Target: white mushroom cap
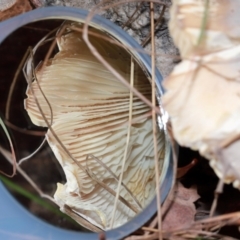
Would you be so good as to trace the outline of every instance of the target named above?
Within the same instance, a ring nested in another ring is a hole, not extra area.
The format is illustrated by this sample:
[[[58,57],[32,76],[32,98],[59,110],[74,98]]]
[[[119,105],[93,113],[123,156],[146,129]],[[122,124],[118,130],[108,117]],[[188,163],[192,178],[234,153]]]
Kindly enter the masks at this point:
[[[240,169],[239,158],[234,159],[234,150],[231,146],[232,155],[227,156],[224,149],[220,149],[222,144],[226,139],[233,139],[240,134],[240,44],[239,46],[211,54],[186,60],[176,66],[169,78],[164,81],[164,87],[168,90],[163,97],[163,105],[170,115],[175,137],[179,144],[199,151],[202,155],[211,160],[211,164],[219,177],[224,177],[225,182],[232,182],[240,179],[239,173]],[[235,152],[239,152],[238,144],[236,144]],[[218,156],[220,151],[225,157]],[[226,167],[229,162],[230,166],[229,169]]]

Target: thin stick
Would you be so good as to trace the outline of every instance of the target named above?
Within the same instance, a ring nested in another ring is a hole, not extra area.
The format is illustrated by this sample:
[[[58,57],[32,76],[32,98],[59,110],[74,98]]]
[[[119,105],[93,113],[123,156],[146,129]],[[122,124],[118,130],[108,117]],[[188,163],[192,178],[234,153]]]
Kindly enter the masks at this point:
[[[153,2],[150,2],[151,20],[151,31],[152,35],[151,39],[152,55],[151,60],[152,68],[152,103],[153,107],[152,114],[153,137],[154,149],[155,171],[156,188],[157,206],[158,225],[159,235],[159,240],[162,240],[161,228],[162,222],[161,217],[162,219],[161,206],[161,200],[159,182],[159,170],[158,155],[157,134],[157,128],[156,124],[157,122],[155,109],[156,103],[156,95],[155,74],[155,43],[154,28],[155,30],[154,23],[154,6]]]
[[[71,207],[66,204],[64,204],[63,209],[63,210],[66,214],[72,218],[78,223],[82,226],[88,229],[89,229],[94,232],[101,232],[102,230],[85,219],[75,211]]]
[[[159,232],[159,230],[154,228],[146,227],[142,227],[142,230],[153,232]]]
[[[214,214],[217,206],[219,195],[223,192],[224,182],[225,176],[226,176],[230,166],[228,164],[224,172],[223,177],[219,179],[217,187],[214,193],[214,198],[211,208],[209,217],[213,217]],[[221,154],[217,153],[217,155],[219,155],[218,159],[221,159],[222,158]]]
[[[98,178],[94,173],[90,171],[90,170],[87,165],[86,170],[86,171],[93,180],[95,181],[106,190],[112,195],[115,197],[117,196],[117,193],[106,184],[99,179]],[[125,200],[120,194],[119,196],[119,200],[128,207],[134,212],[137,214],[139,212],[137,208],[136,208]]]
[[[10,107],[12,96],[15,86],[17,80],[21,70],[28,56],[29,52],[29,50],[27,50],[24,55],[18,67],[16,72],[15,72],[13,80],[10,87],[9,93],[7,98],[6,109],[5,116],[8,121],[9,119]]]
[[[38,188],[38,187],[32,179],[25,173],[20,166],[16,165],[16,168],[17,170],[27,181],[36,191],[41,197],[48,199],[54,203],[55,203],[55,200],[50,196],[42,192],[40,188]],[[14,164],[14,160],[11,156],[11,155],[8,151],[4,149],[0,146],[0,151],[1,153],[8,161],[10,163],[13,165]]]
[[[125,240],[156,240],[158,236],[158,232],[154,233],[150,235],[135,236],[130,236],[124,239]]]
[[[44,98],[48,106],[49,106],[51,119],[50,120],[50,125],[52,125],[53,121],[53,113],[51,105],[43,91],[41,87],[37,78],[36,73],[34,67],[33,68],[33,73],[34,79],[36,82],[40,91]],[[42,147],[45,144],[46,140],[46,136],[40,145],[33,153],[26,157],[21,159],[19,162],[19,166],[20,165],[24,162],[29,159],[37,153]],[[33,60],[33,52],[31,48],[29,48],[31,57]],[[31,84],[29,83],[28,83],[29,85]]]
[[[218,237],[218,240],[220,236],[221,239],[230,240],[237,240],[236,238],[226,237],[225,239],[223,235],[211,232],[199,230],[193,230],[189,229],[189,230],[186,231],[188,232],[177,232],[172,234],[175,235],[182,235],[180,236],[188,238],[190,234],[195,234],[190,238],[196,239],[196,237],[200,236],[204,237],[208,236],[206,237]]]
[[[32,153],[30,155],[19,160],[18,164],[19,166],[24,162],[32,157],[37,153],[39,152],[39,151],[45,143],[46,141],[46,136],[38,148]]]
[[[11,178],[12,177],[16,174],[16,168],[17,164],[16,157],[14,149],[11,138],[6,127],[5,127],[4,123],[1,118],[0,116],[0,125],[3,129],[3,130],[6,135],[10,146],[12,158],[13,159],[12,163],[13,167],[13,173],[11,175],[7,174],[2,171],[0,171],[0,173],[4,174],[6,176]]]
[[[130,137],[131,133],[132,112],[133,95],[132,91],[130,91],[129,102],[129,120],[127,136],[126,141],[126,145],[124,153],[124,155],[121,168],[121,173],[119,179],[117,190],[117,195],[116,195],[114,204],[112,217],[110,225],[110,228],[113,228],[114,221],[117,205],[120,192],[120,189],[123,177],[124,170],[128,152],[129,146]],[[131,63],[130,80],[130,84],[132,88],[134,85],[134,62],[132,56],[131,59]]]
[[[197,226],[197,229],[200,225],[202,229],[208,229],[212,226],[218,225],[222,222],[226,221],[225,224],[220,226],[221,227],[230,223],[232,224],[235,223],[239,225],[240,221],[240,212],[234,212],[236,213],[225,214],[223,215],[210,218],[208,218],[198,221],[195,222],[189,226],[185,228],[181,229],[173,229],[169,231],[164,231],[164,233],[171,234],[175,234],[184,233],[190,230],[194,230]]]
[[[155,107],[154,108],[152,104],[149,100],[130,84],[129,83],[124,77],[120,74],[110,65],[108,63],[99,53],[95,47],[93,46],[89,40],[88,35],[88,23],[91,19],[95,11],[94,11],[88,15],[85,22],[83,29],[83,39],[86,43],[92,53],[104,66],[107,69],[121,82],[127,87],[128,87],[130,91],[131,91],[137,96],[144,102],[149,106],[155,110],[160,116],[161,114],[159,108]],[[119,4],[121,1],[117,3]],[[94,10],[96,10],[95,7]]]
[[[133,21],[137,18],[133,19],[134,16],[141,7],[143,4],[143,2],[141,2],[136,8],[135,10],[128,20],[122,27],[124,30],[124,28],[129,26],[129,24],[133,22]]]
[[[145,49],[136,48],[125,45],[119,42],[113,38],[104,36],[101,34],[96,33],[89,30],[88,33],[88,35],[98,37],[101,39],[108,41],[108,42],[120,47],[121,47],[127,51],[133,52],[134,51],[148,55],[151,55],[151,51],[149,51]],[[161,56],[165,58],[169,58],[174,59],[181,60],[182,58],[176,55],[166,54],[156,53],[155,57],[156,56]],[[83,29],[79,27],[73,26],[69,26],[69,29],[74,30],[78,32],[83,32]]]
[[[19,132],[27,135],[40,136],[45,136],[46,132],[38,131],[26,130],[19,127],[13,124],[7,120],[5,118],[4,122],[6,125],[7,126],[12,129]]]
[[[160,14],[159,19],[158,17],[156,24],[155,22],[154,32],[156,31],[155,27],[157,27],[162,21],[163,17],[166,7],[164,4]],[[152,33],[153,32],[149,33],[149,34],[141,44],[141,46],[145,47],[149,40],[150,40]]]
[[[68,26],[67,24],[64,24],[57,34],[52,43],[45,57],[43,63],[42,68],[43,70],[46,65],[53,51],[53,50],[57,43],[57,38],[60,37]]]

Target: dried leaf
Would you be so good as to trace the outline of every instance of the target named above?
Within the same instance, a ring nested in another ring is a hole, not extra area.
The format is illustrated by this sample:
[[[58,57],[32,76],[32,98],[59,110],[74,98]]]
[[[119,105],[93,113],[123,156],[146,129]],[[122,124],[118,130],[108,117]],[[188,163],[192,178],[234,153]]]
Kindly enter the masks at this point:
[[[164,231],[169,231],[177,229],[185,228],[189,226],[194,222],[194,218],[196,213],[196,209],[194,203],[200,196],[197,194],[197,190],[193,187],[192,187],[188,189],[183,186],[179,181],[176,186],[176,192],[175,196],[172,200],[168,198],[166,204],[163,206],[171,206],[169,210],[167,212],[163,219],[162,227]]]

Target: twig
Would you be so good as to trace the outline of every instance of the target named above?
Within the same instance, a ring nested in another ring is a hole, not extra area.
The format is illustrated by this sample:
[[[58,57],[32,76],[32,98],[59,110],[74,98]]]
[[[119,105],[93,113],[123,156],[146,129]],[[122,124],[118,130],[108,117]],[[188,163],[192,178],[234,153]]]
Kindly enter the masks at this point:
[[[219,196],[223,191],[224,181],[224,175],[219,181],[216,189],[214,193],[214,198],[211,208],[210,212],[209,217],[213,217],[214,214],[216,209]]]
[[[161,114],[160,110],[152,105],[151,101],[150,101],[143,95],[137,90],[128,83],[124,77],[123,77],[110,65],[108,63],[99,53],[95,47],[93,46],[89,40],[88,35],[88,31],[89,23],[94,15],[100,10],[104,10],[108,8],[109,8],[109,6],[100,8],[107,1],[102,1],[102,2],[94,7],[85,20],[85,23],[83,29],[83,40],[84,40],[94,56],[110,71],[111,71],[114,76],[127,87],[137,96],[144,102],[153,109],[154,109],[157,114],[161,115]],[[111,7],[119,5],[125,2],[123,1],[119,1],[116,3],[112,3]],[[165,5],[167,4],[154,0],[151,2],[163,3],[161,4]]]
[[[158,155],[157,134],[157,128],[156,123],[157,123],[155,107],[156,105],[156,95],[155,74],[155,47],[154,28],[155,30],[154,23],[154,6],[153,2],[150,2],[151,20],[151,41],[152,53],[151,60],[152,67],[151,71],[152,75],[152,103],[153,107],[152,116],[153,136],[154,151],[155,169],[156,188],[157,208],[158,224],[159,236],[159,240],[162,240],[161,228],[162,222],[161,201],[159,182],[159,166]]]
[[[129,25],[137,18],[133,19],[134,16],[141,7],[143,4],[143,2],[141,2],[136,8],[135,10],[128,20],[125,24],[124,23],[122,27],[124,30],[124,28],[129,26]]]
[[[94,225],[82,217],[69,206],[66,204],[64,204],[63,209],[66,214],[72,218],[78,223],[82,226],[94,232],[100,232],[103,230],[99,228]]]
[[[155,24],[154,31],[153,29],[154,33],[156,31],[155,27],[157,27],[162,21],[163,17],[166,7],[164,4],[160,14],[159,18],[158,18],[156,23]],[[145,47],[147,43],[148,43],[151,38],[152,34],[152,29],[150,34],[149,32],[149,35],[145,38],[141,44],[141,46]]]
[[[46,132],[39,131],[35,131],[23,129],[13,124],[7,120],[5,118],[4,122],[8,127],[16,131],[27,135],[40,136],[45,136]]]
[[[39,151],[45,143],[46,141],[46,136],[44,139],[37,149],[32,153],[30,155],[19,160],[18,164],[19,166],[24,162],[32,157],[37,153],[39,152]]]
[[[118,198],[120,193],[120,189],[123,177],[125,165],[129,148],[129,144],[131,133],[132,112],[133,94],[130,90],[129,103],[129,121],[127,134],[126,143],[123,160],[122,161],[121,171],[117,188],[117,193],[114,204],[112,217],[110,226],[111,228],[113,227],[116,210],[117,206]],[[131,56],[131,61],[130,80],[130,84],[132,88],[134,85],[134,61],[132,57]]]
[[[55,203],[55,200],[53,198],[46,194],[41,191],[41,190],[29,176],[25,173],[20,166],[16,165],[16,168],[17,170],[28,182],[37,192],[41,197],[48,199],[54,203]],[[4,149],[0,146],[0,151],[3,156],[7,159],[9,163],[13,164],[13,160],[10,153]]]
[[[22,70],[22,68],[28,56],[29,52],[29,50],[27,50],[24,55],[24,56],[21,61],[18,67],[16,72],[15,72],[13,80],[10,87],[7,99],[5,115],[5,117],[8,121],[9,119],[10,107],[12,96],[15,86],[17,80],[21,70]]]
[[[115,39],[110,37],[104,36],[101,34],[96,33],[90,30],[88,30],[88,35],[98,37],[101,39],[108,41],[110,43],[114,44],[114,45],[122,47],[124,49],[129,52],[133,52],[133,51],[149,55],[151,56],[151,51],[149,51],[145,49],[136,48],[125,45],[119,42]],[[164,58],[168,58],[181,59],[180,57],[175,55],[167,54],[156,53],[155,57],[156,56],[163,56]],[[73,26],[69,26],[69,29],[77,31],[82,33],[83,31],[83,29],[79,27]]]
[[[10,178],[14,176],[16,174],[16,170],[17,164],[16,157],[14,149],[11,138],[6,127],[5,127],[4,123],[1,118],[0,116],[0,126],[2,127],[5,134],[6,135],[10,146],[12,158],[14,160],[12,161],[13,171],[11,175],[3,172],[4,171],[0,171],[0,173],[4,174],[6,176],[10,177]]]
[[[86,171],[90,177],[106,190],[112,195],[115,197],[116,197],[116,192],[103,182],[99,179],[97,177],[93,172],[92,173],[88,167],[86,167]],[[136,207],[132,205],[126,201],[123,197],[119,195],[119,200],[128,207],[134,212],[137,213],[139,212],[138,209],[134,208]]]

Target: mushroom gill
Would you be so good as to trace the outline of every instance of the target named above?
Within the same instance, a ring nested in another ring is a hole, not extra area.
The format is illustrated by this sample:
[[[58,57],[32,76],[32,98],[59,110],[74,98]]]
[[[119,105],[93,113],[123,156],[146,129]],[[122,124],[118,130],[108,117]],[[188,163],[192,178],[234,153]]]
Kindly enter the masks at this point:
[[[74,162],[56,140],[51,131],[47,131],[46,137],[49,144],[65,173],[67,180],[65,184],[58,183],[54,197],[61,210],[66,212],[66,205],[75,213],[99,228],[104,230],[109,229],[115,196],[111,194],[98,183],[95,178],[102,182],[115,191],[119,182],[112,176],[112,172],[119,178],[126,145],[126,138],[128,130],[130,95],[129,89],[117,80],[110,71],[106,70],[102,64],[90,53],[79,32],[69,31],[57,39],[59,51],[53,58],[49,60],[45,67],[37,70],[36,75],[40,86],[51,106],[53,115],[52,128],[63,144],[78,163]],[[131,125],[127,157],[123,176],[125,187],[121,188],[120,196],[139,211],[148,204],[155,194],[155,174],[153,149],[152,120],[145,114],[152,110],[134,95],[132,105],[132,119],[140,118]],[[126,51],[99,38],[91,36],[90,40],[107,61],[130,82],[130,56]],[[43,127],[47,126],[36,104],[33,91],[46,117],[50,123],[51,117],[51,111],[39,88],[38,83],[34,80],[26,92],[28,97],[25,101],[25,108],[34,124]],[[135,62],[134,87],[151,100],[151,85],[140,67]],[[113,227],[117,227],[125,223],[137,214],[121,201],[119,201],[117,208]],[[161,167],[164,156],[165,142],[163,133],[158,131],[159,167]],[[141,206],[139,206],[128,191],[129,189]],[[112,171],[108,171],[104,165]],[[102,166],[98,161],[103,162]]]

